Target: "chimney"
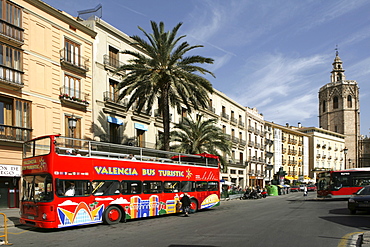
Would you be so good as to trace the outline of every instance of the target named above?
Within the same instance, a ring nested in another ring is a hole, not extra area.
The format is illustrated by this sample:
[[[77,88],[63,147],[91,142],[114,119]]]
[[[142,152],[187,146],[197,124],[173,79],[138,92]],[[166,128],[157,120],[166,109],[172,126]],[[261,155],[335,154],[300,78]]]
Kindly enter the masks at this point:
[[[300,122],[298,122],[298,128],[302,128],[302,126]]]
[[[286,127],[289,127],[289,123],[286,123]]]

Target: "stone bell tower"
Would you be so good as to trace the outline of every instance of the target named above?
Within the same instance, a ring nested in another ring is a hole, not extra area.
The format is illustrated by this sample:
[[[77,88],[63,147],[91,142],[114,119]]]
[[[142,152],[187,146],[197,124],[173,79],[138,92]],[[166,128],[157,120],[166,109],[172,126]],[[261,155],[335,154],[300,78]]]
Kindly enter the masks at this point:
[[[333,69],[331,72],[331,82],[320,88],[319,93],[319,126],[324,129],[339,133],[345,135],[345,148],[349,150],[344,157],[345,159],[344,164],[347,169],[350,168],[358,167],[358,144],[360,137],[359,87],[355,80],[346,80],[341,59],[338,54],[338,50],[336,48],[336,55],[333,64]]]

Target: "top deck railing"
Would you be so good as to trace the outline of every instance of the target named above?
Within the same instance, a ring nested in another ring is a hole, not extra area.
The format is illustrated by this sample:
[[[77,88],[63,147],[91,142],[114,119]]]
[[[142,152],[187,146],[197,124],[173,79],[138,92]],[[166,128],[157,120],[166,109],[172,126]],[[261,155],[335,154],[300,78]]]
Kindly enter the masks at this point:
[[[126,145],[102,142],[87,140],[65,137],[56,137],[55,150],[59,155],[77,155],[83,157],[105,158],[110,159],[129,159],[139,161],[162,163],[174,163],[188,165],[198,165],[203,166],[218,167],[218,161],[213,158],[208,158],[203,156],[166,151],[132,146]]]

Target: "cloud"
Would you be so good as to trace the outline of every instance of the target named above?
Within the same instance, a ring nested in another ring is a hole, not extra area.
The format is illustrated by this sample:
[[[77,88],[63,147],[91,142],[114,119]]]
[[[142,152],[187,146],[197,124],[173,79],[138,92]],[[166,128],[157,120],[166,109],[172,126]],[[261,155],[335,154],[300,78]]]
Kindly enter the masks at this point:
[[[71,200],[67,200],[62,203],[57,205],[60,206],[66,206],[77,205],[79,204],[71,201]]]
[[[119,198],[109,203],[112,204],[129,204],[131,203],[126,200],[128,199],[123,199],[122,197],[120,198]]]

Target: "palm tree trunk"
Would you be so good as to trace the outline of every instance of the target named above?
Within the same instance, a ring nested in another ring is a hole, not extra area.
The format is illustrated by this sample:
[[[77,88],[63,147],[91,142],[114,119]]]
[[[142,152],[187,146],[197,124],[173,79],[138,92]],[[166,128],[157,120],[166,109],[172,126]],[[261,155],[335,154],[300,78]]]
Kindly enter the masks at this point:
[[[163,139],[164,137],[163,143],[163,147],[165,151],[169,151],[170,149],[170,111],[168,95],[168,89],[166,88],[162,90],[162,94],[161,98],[162,102],[162,106],[163,122],[164,132]]]

